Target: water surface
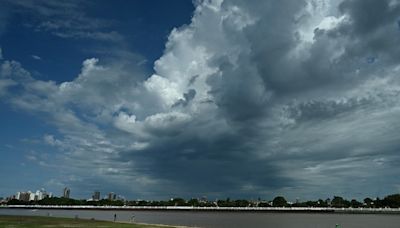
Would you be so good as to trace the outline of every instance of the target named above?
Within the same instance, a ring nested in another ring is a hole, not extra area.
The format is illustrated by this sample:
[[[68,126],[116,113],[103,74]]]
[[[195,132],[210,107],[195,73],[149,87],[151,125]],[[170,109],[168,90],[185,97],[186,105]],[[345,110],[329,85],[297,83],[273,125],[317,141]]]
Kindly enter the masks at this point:
[[[260,212],[234,212],[170,211],[128,211],[80,210],[50,210],[10,209],[0,209],[0,214],[7,215],[27,215],[42,216],[65,217],[73,218],[77,216],[81,218],[112,221],[115,213],[117,216],[117,220],[129,222],[133,216],[136,222],[159,224],[178,225],[209,228],[305,228],[334,228],[336,224],[340,224],[342,228],[400,228],[400,215],[368,214],[337,214],[331,213],[327,214],[307,213],[282,213]]]

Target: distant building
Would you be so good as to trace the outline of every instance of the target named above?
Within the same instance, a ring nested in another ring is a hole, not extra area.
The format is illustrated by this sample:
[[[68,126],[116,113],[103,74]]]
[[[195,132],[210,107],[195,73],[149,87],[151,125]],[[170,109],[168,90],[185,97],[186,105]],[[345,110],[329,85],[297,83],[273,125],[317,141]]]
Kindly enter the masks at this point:
[[[18,197],[17,199],[24,202],[28,202],[30,201],[30,197],[31,193],[30,191],[28,192],[18,192]]]
[[[100,192],[99,191],[95,191],[92,197],[93,200],[100,200]]]
[[[37,195],[33,192],[31,192],[29,191],[30,196],[29,197],[29,201],[37,201],[38,199]]]
[[[111,192],[109,193],[108,194],[108,200],[112,201],[116,200],[116,194],[112,192]]]
[[[12,199],[16,199],[19,200],[20,198],[20,196],[21,192],[17,192],[14,198]]]
[[[34,199],[35,201],[42,200],[46,194],[47,193],[43,191],[45,190],[41,191],[37,190],[35,196],[34,194]]]
[[[52,197],[52,193],[48,193],[45,191],[46,190],[42,188],[41,190],[37,190],[35,196],[38,199],[36,200],[41,200],[43,199]]]
[[[70,189],[66,187],[63,189],[63,197],[66,198],[70,198]]]
[[[51,197],[51,193],[48,193],[43,189],[39,190],[35,191],[37,192],[26,191],[28,192],[17,192],[17,194],[13,198],[18,200],[26,202],[33,201],[39,201],[45,198]]]

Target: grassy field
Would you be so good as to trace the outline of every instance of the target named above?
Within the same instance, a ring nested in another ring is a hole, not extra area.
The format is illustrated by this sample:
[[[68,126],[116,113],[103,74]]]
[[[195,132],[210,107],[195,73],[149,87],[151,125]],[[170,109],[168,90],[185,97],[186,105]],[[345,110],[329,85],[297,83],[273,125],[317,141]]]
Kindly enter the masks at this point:
[[[48,217],[26,216],[4,216],[0,215],[0,228],[40,228],[63,227],[71,227],[75,228],[79,227],[98,228],[156,228],[165,227],[174,228],[170,226],[157,226],[153,225],[133,224],[114,223],[112,222],[98,221],[79,219],[60,218]]]

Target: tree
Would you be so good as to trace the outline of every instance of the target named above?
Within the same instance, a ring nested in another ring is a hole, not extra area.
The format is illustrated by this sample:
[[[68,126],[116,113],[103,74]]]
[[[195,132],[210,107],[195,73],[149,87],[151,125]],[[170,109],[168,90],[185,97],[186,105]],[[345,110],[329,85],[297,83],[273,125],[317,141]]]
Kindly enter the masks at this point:
[[[351,203],[351,207],[353,208],[357,208],[362,207],[362,203],[354,199],[352,199],[350,203]]]
[[[185,200],[181,198],[175,198],[171,200],[172,206],[185,206],[187,205]]]
[[[381,200],[378,196],[374,202],[375,207],[378,208],[384,207],[384,203],[383,200]]]
[[[270,207],[270,205],[271,207],[270,202],[262,201],[264,202],[261,202],[257,205],[260,207]]]
[[[368,197],[364,199],[364,203],[365,207],[371,208],[369,207],[374,207],[374,202],[370,197],[369,199]]]
[[[234,206],[237,207],[248,207],[250,203],[249,201],[245,200],[235,200],[234,202]]]
[[[328,203],[325,201],[321,199],[320,198],[317,202],[319,207],[328,207]]]
[[[198,200],[199,199],[195,199],[193,198],[189,200],[188,203],[190,206],[198,207],[200,204]]]
[[[350,206],[350,202],[346,200],[341,197],[337,196],[333,196],[335,197],[333,198],[331,203],[332,205],[332,207],[340,208],[344,207],[348,207]]]
[[[393,194],[395,195],[390,195],[386,196],[383,200],[383,204],[385,207],[398,208],[400,207],[400,194]]]
[[[285,198],[282,196],[278,196],[274,198],[273,201],[273,206],[276,207],[283,207],[287,206],[287,202]]]
[[[6,203],[9,205],[24,205],[25,203],[21,201],[16,199],[11,199],[13,200],[10,200]]]

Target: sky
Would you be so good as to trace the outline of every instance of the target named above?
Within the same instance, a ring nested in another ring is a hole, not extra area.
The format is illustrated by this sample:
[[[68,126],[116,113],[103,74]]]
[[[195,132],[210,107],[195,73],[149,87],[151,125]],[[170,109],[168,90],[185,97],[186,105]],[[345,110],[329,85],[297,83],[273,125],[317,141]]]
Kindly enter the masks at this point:
[[[213,0],[180,0],[94,1],[0,0],[0,179],[0,196],[9,196],[17,192],[44,188],[60,196],[64,187],[69,187],[73,198],[89,198],[96,189],[103,194],[114,192],[128,199],[168,199],[172,197],[196,198],[204,196],[211,200],[224,198],[269,199],[281,194],[290,200],[326,199],[338,195],[349,198],[379,197],[400,192],[400,120],[400,0],[286,0],[279,1]]]

